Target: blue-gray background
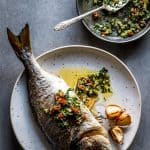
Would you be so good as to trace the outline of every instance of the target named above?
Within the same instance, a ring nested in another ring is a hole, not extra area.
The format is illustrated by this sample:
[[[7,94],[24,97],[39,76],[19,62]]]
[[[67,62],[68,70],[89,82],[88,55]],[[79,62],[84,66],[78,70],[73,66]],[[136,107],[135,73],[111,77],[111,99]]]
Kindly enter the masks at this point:
[[[14,31],[14,32],[18,33],[25,23],[29,23],[31,32],[31,36],[32,48],[36,56],[46,51],[59,46],[73,44],[81,44],[95,46],[109,51],[117,56],[126,63],[133,73],[139,83],[141,91],[143,104],[142,107],[142,115],[140,127],[138,131],[135,139],[129,150],[150,150],[150,132],[149,134],[150,121],[149,117],[150,111],[150,47],[150,32],[141,39],[135,42],[127,44],[120,45],[116,44],[110,44],[99,40],[92,36],[84,27],[80,22],[76,24],[64,31],[58,32],[54,32],[53,29],[54,25],[61,21],[72,17],[77,15],[76,9],[75,0],[0,0],[0,150],[13,150],[20,149],[20,147],[16,140],[10,124],[9,109],[10,99],[13,87],[16,79],[23,67],[13,52],[8,42],[6,32],[6,27],[8,27]]]

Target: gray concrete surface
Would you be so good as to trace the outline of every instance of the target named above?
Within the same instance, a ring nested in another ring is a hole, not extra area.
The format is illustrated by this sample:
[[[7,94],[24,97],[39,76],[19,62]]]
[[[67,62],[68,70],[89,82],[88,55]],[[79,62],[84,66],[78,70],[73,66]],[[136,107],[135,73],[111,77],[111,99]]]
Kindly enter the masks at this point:
[[[27,21],[30,25],[32,46],[35,55],[37,56],[45,51],[59,46],[73,44],[81,44],[95,46],[109,51],[117,56],[126,63],[131,70],[134,74],[140,86],[142,97],[142,114],[141,123],[135,139],[129,150],[150,150],[150,132],[149,134],[150,120],[149,118],[150,114],[150,51],[150,32],[141,39],[135,42],[127,44],[119,45],[106,43],[95,38],[86,30],[80,22],[76,24],[64,31],[58,32],[54,32],[53,29],[54,25],[60,21],[77,15],[75,3],[75,0],[0,0],[0,150],[13,150],[20,149],[20,147],[16,140],[13,132],[11,127],[9,113],[9,107],[12,90],[16,79],[23,67],[12,51],[7,39],[6,31],[6,27],[11,28],[14,32],[18,33]]]

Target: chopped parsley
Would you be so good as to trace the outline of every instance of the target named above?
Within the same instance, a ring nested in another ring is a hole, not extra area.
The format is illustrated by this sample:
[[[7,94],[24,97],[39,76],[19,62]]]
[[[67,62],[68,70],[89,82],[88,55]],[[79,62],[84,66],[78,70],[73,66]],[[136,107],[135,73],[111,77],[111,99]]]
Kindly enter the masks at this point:
[[[58,124],[58,126],[65,128],[69,128],[75,125],[80,125],[82,122],[84,118],[83,113],[82,115],[80,107],[81,103],[81,102],[75,95],[73,96],[71,95],[72,89],[68,89],[66,93],[65,93],[60,90],[55,95],[55,103],[51,109],[49,113],[51,118],[57,122]]]
[[[102,36],[111,36],[116,37],[116,36],[124,38],[130,37],[139,32],[146,26],[150,19],[150,4],[149,0],[131,0],[126,6],[114,14],[104,10],[97,13],[100,13],[96,15],[96,18],[95,15],[92,15],[92,16],[95,21],[94,25],[91,27],[93,30],[95,32],[101,35]],[[93,6],[101,6],[103,2],[103,0],[93,0]],[[109,0],[105,0],[108,4],[116,2],[114,3],[120,2],[117,0],[112,0],[114,1]]]
[[[79,97],[80,98],[82,99],[84,103],[88,105],[88,101],[90,101],[96,98],[97,97],[99,92],[104,93],[112,93],[110,82],[110,78],[108,74],[108,70],[107,69],[103,67],[98,73],[91,74],[86,77],[83,77],[78,80],[76,88],[76,93]]]

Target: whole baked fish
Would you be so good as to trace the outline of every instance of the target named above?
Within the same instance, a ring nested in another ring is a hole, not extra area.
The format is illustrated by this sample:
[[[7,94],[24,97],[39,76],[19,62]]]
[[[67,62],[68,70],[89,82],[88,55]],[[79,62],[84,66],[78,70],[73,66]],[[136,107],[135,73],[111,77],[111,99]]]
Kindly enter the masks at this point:
[[[111,146],[108,138],[108,134],[104,127],[97,121],[88,109],[76,95],[73,90],[69,89],[68,85],[66,84],[64,80],[55,75],[48,73],[42,69],[36,61],[32,53],[31,48],[29,34],[29,27],[30,26],[26,25],[18,36],[14,35],[8,28],[7,30],[8,38],[11,44],[11,45],[19,59],[21,60],[25,67],[27,78],[29,97],[30,104],[37,121],[41,128],[43,132],[51,143],[52,143],[53,147],[52,149],[59,150],[110,150]]]

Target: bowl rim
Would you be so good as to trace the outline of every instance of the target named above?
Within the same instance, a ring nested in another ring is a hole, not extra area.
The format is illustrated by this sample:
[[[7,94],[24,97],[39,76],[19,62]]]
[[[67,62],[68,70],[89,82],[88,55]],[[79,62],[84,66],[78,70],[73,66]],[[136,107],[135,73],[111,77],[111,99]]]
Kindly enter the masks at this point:
[[[150,31],[150,19],[148,23],[141,31],[134,35],[130,37],[121,39],[120,40],[116,40],[105,38],[101,36],[100,36],[97,34],[91,31],[90,27],[87,25],[85,20],[83,18],[82,22],[83,24],[90,33],[99,39],[104,41],[112,43],[117,43],[119,44],[124,43],[128,43],[136,40],[141,38],[142,37],[147,33]],[[79,0],[76,0],[76,7],[78,15],[79,15],[81,14],[79,6]]]

